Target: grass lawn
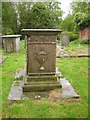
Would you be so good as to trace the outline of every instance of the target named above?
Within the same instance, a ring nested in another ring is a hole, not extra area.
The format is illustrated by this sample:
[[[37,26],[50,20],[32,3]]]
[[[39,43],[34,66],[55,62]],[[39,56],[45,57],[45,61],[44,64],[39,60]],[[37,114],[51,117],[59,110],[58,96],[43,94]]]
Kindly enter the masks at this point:
[[[65,49],[69,54],[74,55],[80,54],[84,54],[88,53],[88,45],[86,44],[81,44],[73,42],[70,42],[69,46],[64,47],[64,51]]]
[[[25,54],[24,41],[21,41],[21,48],[19,52],[10,54],[3,53],[3,55],[7,56],[7,57],[6,61],[2,64],[2,117],[5,118],[81,118],[86,118],[88,115],[88,76],[88,69],[87,71],[88,65],[88,58],[65,58],[57,59],[57,65],[64,76],[68,79],[75,89],[76,91],[80,96],[80,100],[76,102],[74,101],[65,101],[61,100],[56,103],[52,103],[46,99],[43,99],[39,101],[35,101],[31,99],[28,99],[11,102],[7,100],[8,95],[12,85],[12,83],[14,79],[14,75],[15,71],[24,67],[25,65]]]

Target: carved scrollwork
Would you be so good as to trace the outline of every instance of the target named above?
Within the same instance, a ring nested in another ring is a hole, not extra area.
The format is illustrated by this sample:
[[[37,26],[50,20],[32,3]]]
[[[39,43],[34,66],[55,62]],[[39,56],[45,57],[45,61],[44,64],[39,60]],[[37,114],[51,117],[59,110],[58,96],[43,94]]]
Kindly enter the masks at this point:
[[[43,65],[47,58],[47,53],[43,50],[41,49],[39,52],[35,53],[35,57],[38,62],[40,65],[39,70],[44,71],[45,69],[44,65]]]

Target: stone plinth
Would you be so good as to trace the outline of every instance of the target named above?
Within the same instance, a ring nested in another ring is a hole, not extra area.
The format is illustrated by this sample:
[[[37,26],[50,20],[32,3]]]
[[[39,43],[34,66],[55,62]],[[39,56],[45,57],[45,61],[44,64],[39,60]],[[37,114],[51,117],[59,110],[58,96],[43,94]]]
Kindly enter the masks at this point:
[[[9,53],[13,52],[17,52],[20,48],[20,36],[22,35],[4,35],[3,37],[2,35],[3,44],[5,52]]]
[[[27,49],[27,58],[26,73],[26,77],[23,89],[23,91],[36,91],[49,90],[60,87],[60,83],[57,82],[56,69],[56,35],[58,35],[61,31],[62,30],[54,29],[23,29],[22,31],[27,37],[26,47]]]

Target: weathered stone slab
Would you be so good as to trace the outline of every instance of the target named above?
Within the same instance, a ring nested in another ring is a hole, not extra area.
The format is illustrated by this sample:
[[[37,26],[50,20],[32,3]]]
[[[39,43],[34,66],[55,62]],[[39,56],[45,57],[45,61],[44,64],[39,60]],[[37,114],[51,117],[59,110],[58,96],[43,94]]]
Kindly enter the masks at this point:
[[[79,96],[75,91],[71,84],[70,85],[69,81],[64,78],[63,77],[62,73],[57,69],[59,68],[56,68],[56,72],[57,76],[60,76],[58,80],[58,82],[62,82],[61,83],[62,88],[60,89],[55,89],[55,91],[53,90],[52,92],[52,89],[48,91],[44,91],[30,92],[24,92],[24,94],[22,88],[24,84],[23,80],[15,80],[12,85],[8,98],[10,100],[18,100],[30,98],[34,98],[36,100],[40,99],[44,97],[52,100],[54,97],[55,102],[57,98],[59,101],[62,97],[63,99],[68,98],[79,98]],[[24,73],[25,75],[24,71],[25,72],[24,68],[23,71],[24,72],[20,72],[21,71],[22,71],[21,69],[19,72],[20,73]],[[60,84],[57,86],[60,87]],[[17,77],[20,78],[20,77],[21,76]],[[49,97],[51,96],[52,98]],[[33,84],[32,82],[31,84]],[[22,74],[21,75],[22,77]],[[35,90],[35,87],[34,88]]]
[[[22,80],[17,82],[19,83],[16,85],[15,80],[13,83],[8,97],[8,100],[21,100],[22,98],[23,93],[22,88],[22,87],[24,83]]]
[[[69,82],[69,81],[64,78],[60,78],[60,80],[62,87],[62,93],[60,97],[63,98],[72,98],[70,97],[75,98],[79,98],[79,96],[75,91],[74,89]]]
[[[25,68],[24,68],[19,71],[15,73],[15,79],[17,79],[25,76]]]

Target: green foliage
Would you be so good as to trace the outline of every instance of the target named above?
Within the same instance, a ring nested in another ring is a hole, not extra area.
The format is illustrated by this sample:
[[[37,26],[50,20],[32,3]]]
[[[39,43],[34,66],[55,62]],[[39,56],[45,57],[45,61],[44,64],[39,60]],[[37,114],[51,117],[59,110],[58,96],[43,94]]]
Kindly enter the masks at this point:
[[[20,2],[16,3],[8,2],[3,2],[2,5],[2,20],[3,34],[10,34],[17,33],[21,33],[21,29],[26,28],[30,28],[28,29],[35,28],[59,28],[59,25],[61,20],[62,12],[60,7],[60,3],[58,2],[36,2],[38,3],[32,2]]]
[[[20,21],[24,28],[56,28],[58,27],[58,23],[59,23],[61,19],[59,18],[62,14],[61,10],[59,6],[60,4],[58,2],[52,3],[54,2],[50,3],[43,2],[39,2],[37,3],[36,3],[31,6],[29,6],[31,9],[24,8],[24,11],[28,11],[25,13],[28,14],[26,18],[26,19],[25,21],[23,17],[22,16],[22,21]],[[26,5],[24,3],[24,7],[27,6],[27,2]],[[22,22],[24,22],[24,26],[23,24]],[[22,3],[21,5],[23,5]],[[23,9],[22,10],[23,12]]]
[[[90,44],[90,40],[88,39],[84,39],[86,38],[82,39],[78,39],[80,40],[80,44]]]
[[[90,2],[89,2],[86,0],[83,2],[72,2],[71,6],[72,10],[72,14],[75,16],[74,20],[76,24],[75,25],[75,29],[78,31],[83,28],[90,27],[90,13],[89,15],[90,7]]]
[[[65,51],[68,51],[66,52],[73,56],[77,56],[77,52],[76,51],[84,53],[88,53],[88,44],[80,44],[80,39],[76,39],[75,41],[71,41],[69,44],[69,46],[65,47],[64,48]]]
[[[66,31],[61,33],[62,34],[67,34],[69,37],[70,41],[73,41],[79,38],[79,35],[75,33]]]
[[[75,24],[74,19],[74,15],[68,14],[68,15],[65,19],[61,21],[60,26],[60,28],[64,31],[74,31]]]
[[[33,16],[29,19],[30,23],[29,23],[31,26],[31,28],[57,28],[58,26],[59,21],[60,23],[60,19],[57,17],[61,16],[61,11],[59,5],[59,3],[58,2],[52,3],[48,3],[41,2],[34,4],[31,11],[31,15],[29,16]]]
[[[89,3],[88,0],[84,0],[83,2],[72,2],[71,5],[72,13],[74,14],[78,12],[82,13],[86,13],[87,12],[85,11],[90,12],[88,11],[87,10],[89,6],[88,7]]]
[[[0,33],[2,33],[2,2],[0,2]]]
[[[17,4],[16,5],[16,10],[17,8],[19,18],[16,19],[18,19],[18,23],[17,28],[18,26],[18,32],[21,33],[21,29],[26,28],[30,28],[31,27],[30,20],[31,16],[32,18],[31,13],[32,6],[36,3],[32,2],[21,2]]]
[[[90,40],[88,40],[90,39],[81,38],[74,40],[73,43],[78,44],[90,44]]]
[[[81,13],[79,12],[75,14],[75,18],[74,18],[76,25],[76,29],[80,30],[81,29],[85,28],[90,27],[90,23],[89,25],[90,21],[90,19],[88,15],[85,13]]]
[[[80,44],[80,39],[77,39],[73,41],[70,43],[76,44]]]
[[[44,3],[39,3],[35,4],[32,8],[31,15],[32,16],[30,20],[29,19],[31,26],[31,28],[49,28],[53,27],[53,22],[51,17],[52,17],[49,10],[47,10]]]
[[[2,33],[4,34],[8,34],[17,33],[17,13],[16,12],[14,3],[8,2],[2,2]]]

